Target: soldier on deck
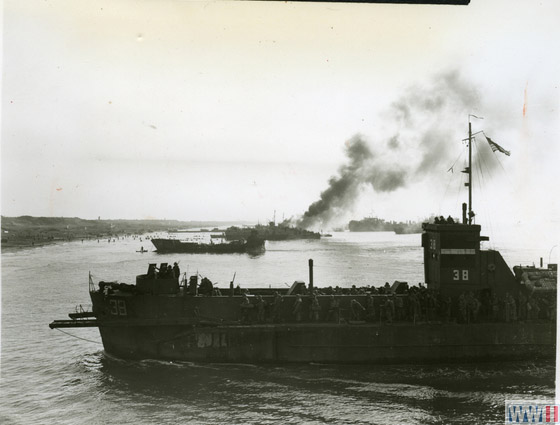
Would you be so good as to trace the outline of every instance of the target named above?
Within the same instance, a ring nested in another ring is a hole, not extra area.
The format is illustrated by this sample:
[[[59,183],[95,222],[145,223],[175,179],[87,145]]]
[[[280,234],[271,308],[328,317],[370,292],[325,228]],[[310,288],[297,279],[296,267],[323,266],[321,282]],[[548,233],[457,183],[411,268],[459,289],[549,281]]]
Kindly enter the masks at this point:
[[[509,296],[510,310],[511,321],[516,322],[517,320],[517,306],[515,298],[510,294]]]
[[[173,274],[174,278],[178,280],[180,275],[180,269],[177,262],[175,262],[173,268]]]
[[[340,310],[339,305],[339,301],[333,296],[335,295],[331,295],[329,301],[329,308],[328,312],[327,319],[328,322],[332,321],[339,322],[339,312]]]
[[[352,319],[360,322],[361,314],[365,309],[356,299],[352,299],[351,302],[351,307]]]
[[[435,320],[437,304],[437,301],[433,293],[429,292],[426,295],[427,315],[428,323]]]
[[[443,302],[442,311],[445,322],[449,322],[451,318],[451,311],[452,301],[450,296],[448,296]]]
[[[461,322],[462,323],[467,323],[467,301],[464,293],[460,294],[458,303],[459,311]]]
[[[512,298],[509,292],[507,292],[505,296],[504,302],[505,320],[507,322],[511,322],[512,320],[512,305],[510,297],[511,298]]]
[[[473,322],[474,311],[475,305],[473,293],[469,291],[466,295],[465,297],[466,307],[466,319],[467,323],[469,323]]]
[[[422,307],[419,294],[415,292],[414,296],[413,305],[413,323],[416,324],[416,323],[421,321],[422,319]]]
[[[402,320],[404,317],[404,303],[402,297],[398,296],[398,298],[394,293],[393,297],[393,301],[395,312],[395,320]]]
[[[535,320],[539,318],[540,311],[540,307],[537,298],[533,296],[531,296],[529,305],[531,306],[531,311],[530,318]]]
[[[390,324],[393,322],[394,312],[394,303],[391,297],[387,297],[385,301],[384,307],[385,313],[386,323]]]
[[[249,298],[245,295],[240,306],[242,311],[242,317],[241,322],[244,323],[248,323],[249,321],[249,315],[250,311],[253,307],[253,306],[250,302]]]
[[[272,319],[274,323],[276,323],[280,322],[280,307],[283,301],[283,299],[281,295],[276,291],[274,294],[274,298],[272,306]]]
[[[303,303],[301,295],[297,294],[295,302],[293,308],[293,313],[297,322],[301,322],[302,315]]]
[[[523,321],[527,319],[527,298],[523,292],[522,291],[519,293],[518,300],[519,313],[518,316],[519,320]]]
[[[369,292],[366,298],[366,320],[372,323],[375,319],[375,310],[374,299],[373,297]]]
[[[316,294],[314,294],[312,298],[311,309],[310,315],[312,320],[312,321],[317,322],[319,321],[319,312],[321,308],[319,302],[318,298]]]
[[[257,317],[257,321],[260,323],[264,323],[265,321],[265,311],[266,303],[263,299],[261,295],[257,295],[256,300]]]
[[[494,292],[491,297],[492,321],[498,321],[498,320],[500,316],[500,303],[498,297]]]

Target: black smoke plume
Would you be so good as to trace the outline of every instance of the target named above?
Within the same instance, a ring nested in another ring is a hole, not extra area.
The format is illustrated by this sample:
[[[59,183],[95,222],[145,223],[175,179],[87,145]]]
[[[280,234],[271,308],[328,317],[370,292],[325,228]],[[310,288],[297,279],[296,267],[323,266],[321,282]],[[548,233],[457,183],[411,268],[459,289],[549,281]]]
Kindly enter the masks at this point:
[[[356,135],[346,142],[345,151],[347,162],[339,168],[338,175],[330,178],[328,187],[320,194],[320,199],[310,205],[305,213],[298,221],[298,226],[308,228],[327,225],[352,208],[363,189],[369,185],[375,192],[390,192],[407,185],[410,181],[428,177],[434,170],[444,167],[458,150],[458,144],[464,133],[467,115],[478,107],[478,94],[457,71],[437,75],[429,84],[410,87],[381,117],[385,127],[378,132],[388,135],[379,137],[373,144],[368,143],[363,135]]]

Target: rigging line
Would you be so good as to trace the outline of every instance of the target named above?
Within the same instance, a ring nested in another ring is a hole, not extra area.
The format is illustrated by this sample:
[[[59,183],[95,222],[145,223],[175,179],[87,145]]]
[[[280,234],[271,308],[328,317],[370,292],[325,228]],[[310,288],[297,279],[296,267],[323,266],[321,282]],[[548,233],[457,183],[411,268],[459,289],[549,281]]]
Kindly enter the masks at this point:
[[[481,195],[481,202],[478,204],[481,205],[481,210],[483,211],[483,215],[487,218],[488,225],[490,232],[490,238],[493,242],[494,238],[494,234],[492,221],[491,216],[488,211],[488,203],[486,193],[483,189],[484,188],[483,183],[486,183],[484,175],[483,165],[486,165],[484,161],[483,157],[477,149],[477,156],[481,161],[477,161],[477,165],[476,169],[478,174],[479,184],[480,189],[479,192]],[[490,247],[493,247],[492,243],[490,243]]]
[[[464,150],[461,150],[458,156],[449,169],[450,170],[452,170],[455,165],[459,159],[460,159],[464,152]]]
[[[460,203],[459,198],[461,194],[463,186],[463,179],[461,178],[456,180],[458,181],[458,183],[457,190],[456,188],[457,193],[455,205],[456,208]]]
[[[79,339],[89,342],[98,344],[102,345],[102,343],[98,341],[95,341],[84,338],[74,335],[71,334],[62,330],[59,328],[54,328],[57,330],[69,336]]]
[[[481,190],[484,186],[482,185],[486,183],[484,173],[483,167],[484,165],[484,160],[483,155],[480,151],[479,147],[477,145],[477,159],[480,161],[477,161],[477,170],[480,175],[480,188]]]
[[[453,180],[454,179],[450,176],[442,198],[440,198],[440,201],[438,209],[438,213],[441,213],[443,200],[446,198],[449,188]],[[461,149],[459,156],[457,158],[453,164],[450,169],[454,169],[453,168],[457,162],[462,157],[465,152],[465,149]],[[456,203],[458,202],[458,197],[460,196],[457,196]],[[458,179],[460,184],[462,179]],[[460,187],[459,190],[460,192]]]
[[[508,181],[509,185],[509,187],[513,187],[512,180],[511,182],[510,176],[507,171],[504,167],[498,156],[494,151],[494,156],[502,169]]]
[[[488,204],[485,193],[483,184],[484,180],[484,175],[482,169],[482,164],[477,166],[477,173],[478,181],[480,189],[479,192],[481,195],[480,202],[477,204],[480,205],[480,209],[482,210],[482,216],[487,218],[488,224],[490,230],[490,234],[492,241],[494,238],[494,233],[490,216],[488,212]]]
[[[479,154],[478,157],[480,160],[481,164],[480,166],[482,171],[484,172],[483,167],[485,167],[486,171],[487,177],[491,179],[493,178],[492,168],[488,165],[487,159],[484,154]]]
[[[493,151],[492,150],[494,160],[498,163],[503,172],[503,174],[506,178],[509,187],[512,187],[512,182],[510,176],[508,172],[504,167],[500,159],[500,155]],[[490,170],[488,173],[491,178],[495,178],[493,177],[498,175],[493,171],[491,171],[495,168],[489,165],[490,158],[484,160],[484,164],[486,168]],[[489,223],[490,231],[492,232],[492,236],[494,236],[493,228],[495,227],[491,221],[492,217],[493,216],[489,215]],[[494,224],[497,224],[497,229],[501,232],[501,225],[500,221],[494,222]],[[493,242],[491,245],[493,246]]]

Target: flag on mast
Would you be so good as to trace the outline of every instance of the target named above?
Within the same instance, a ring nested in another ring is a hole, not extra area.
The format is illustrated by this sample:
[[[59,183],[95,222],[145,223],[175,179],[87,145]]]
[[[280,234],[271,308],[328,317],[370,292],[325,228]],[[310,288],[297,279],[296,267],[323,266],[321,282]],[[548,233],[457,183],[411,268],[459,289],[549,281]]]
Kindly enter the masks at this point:
[[[510,156],[510,151],[505,150],[505,149],[493,141],[492,139],[485,135],[485,137],[487,140],[493,152],[499,151],[499,152],[503,153],[508,156]]]

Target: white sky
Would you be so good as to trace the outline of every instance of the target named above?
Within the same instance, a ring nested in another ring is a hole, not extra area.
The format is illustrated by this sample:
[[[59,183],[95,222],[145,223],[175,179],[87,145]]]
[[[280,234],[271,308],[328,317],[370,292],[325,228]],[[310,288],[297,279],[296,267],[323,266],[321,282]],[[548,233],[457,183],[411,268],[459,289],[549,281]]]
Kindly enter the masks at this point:
[[[427,87],[443,73],[456,69],[478,95],[478,101],[460,115],[442,114],[436,118],[443,124],[454,123],[455,133],[448,135],[454,159],[467,132],[467,112],[485,117],[484,121],[473,120],[473,131],[484,129],[491,138],[512,152],[512,157],[498,156],[502,164],[486,183],[489,191],[475,195],[475,211],[484,209],[512,220],[557,223],[560,49],[560,1],[472,1],[470,6],[429,6],[319,3],[148,1],[16,1],[4,1],[2,76],[2,215],[73,216],[88,218],[162,218],[188,220],[269,220],[276,209],[278,218],[301,215],[319,196],[345,159],[343,143],[359,132],[377,150],[383,151],[392,119],[390,106],[413,86]],[[434,167],[433,176],[391,193],[377,194],[367,189],[343,219],[373,214],[387,218],[416,219],[433,213],[460,216],[458,193],[458,173],[446,173],[451,164],[447,157]]]

